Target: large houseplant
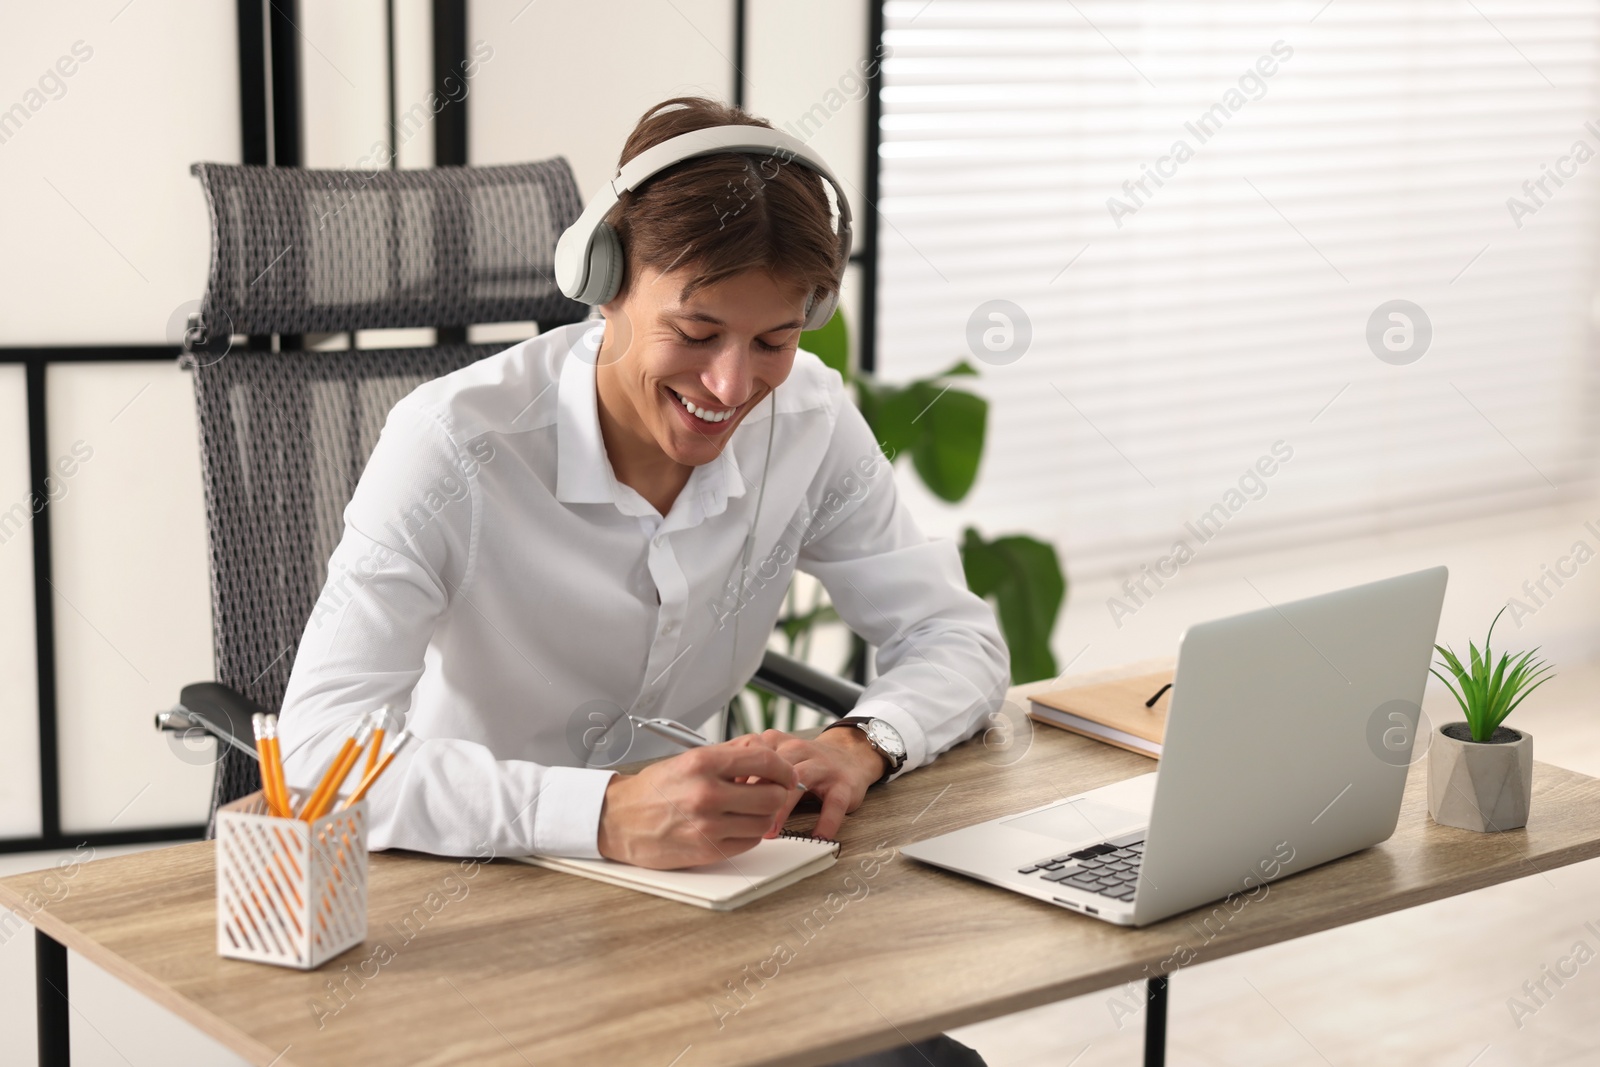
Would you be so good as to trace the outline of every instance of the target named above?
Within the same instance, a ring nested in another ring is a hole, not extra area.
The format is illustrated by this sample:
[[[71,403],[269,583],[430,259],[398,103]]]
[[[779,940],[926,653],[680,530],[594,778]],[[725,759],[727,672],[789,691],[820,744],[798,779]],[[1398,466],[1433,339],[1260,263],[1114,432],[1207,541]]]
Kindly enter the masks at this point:
[[[886,456],[893,462],[909,456],[913,468],[935,497],[950,503],[960,502],[970,491],[977,477],[986,432],[988,401],[955,386],[952,380],[977,373],[965,360],[931,377],[902,384],[882,383],[851,368],[847,327],[840,311],[823,328],[803,333],[799,344],[841,374]],[[1013,684],[1054,676],[1058,672],[1048,641],[1066,594],[1066,581],[1053,545],[1020,533],[988,539],[973,526],[965,527],[959,546],[968,588],[993,603],[1010,653]],[[818,627],[838,622],[838,617],[814,583],[806,596],[792,583],[778,628],[790,654],[807,658]],[[793,708],[774,696],[749,688],[738,705],[747,729],[758,730],[770,726],[793,727]],[[866,645],[852,636],[849,658],[838,668],[842,673],[860,674]]]
[[[1499,612],[1490,626],[1482,654],[1469,641],[1469,658],[1466,664],[1448,647],[1435,645],[1451,678],[1431,668],[1457,699],[1466,720],[1442,724],[1436,731],[1429,752],[1429,811],[1436,823],[1483,832],[1512,829],[1526,825],[1531,800],[1532,734],[1502,725],[1506,717],[1537,687],[1553,676],[1549,665],[1532,657],[1537,648],[1520,654],[1504,653],[1496,663],[1489,645]]]

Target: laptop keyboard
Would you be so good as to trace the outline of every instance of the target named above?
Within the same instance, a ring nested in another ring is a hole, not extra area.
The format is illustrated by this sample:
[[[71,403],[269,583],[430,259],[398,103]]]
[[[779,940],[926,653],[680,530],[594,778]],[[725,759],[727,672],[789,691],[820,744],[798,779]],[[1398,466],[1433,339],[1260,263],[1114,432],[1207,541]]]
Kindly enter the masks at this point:
[[[1145,843],[1140,841],[1124,846],[1102,843],[1062,855],[1044,859],[1019,869],[1018,873],[1025,875],[1035,874],[1042,880],[1091,892],[1121,901],[1129,901],[1133,898]]]

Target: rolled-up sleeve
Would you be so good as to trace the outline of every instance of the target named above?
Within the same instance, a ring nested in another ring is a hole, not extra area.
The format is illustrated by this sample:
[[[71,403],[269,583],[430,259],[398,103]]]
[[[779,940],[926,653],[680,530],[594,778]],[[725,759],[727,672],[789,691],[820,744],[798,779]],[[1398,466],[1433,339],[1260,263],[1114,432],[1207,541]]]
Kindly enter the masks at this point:
[[[280,717],[280,742],[289,786],[308,793],[363,716],[387,704],[407,712],[413,725],[419,717],[411,704],[435,627],[471,579],[478,491],[474,450],[455,441],[437,418],[406,400],[393,409],[344,514],[344,534],[330,558],[327,580],[298,646]],[[422,736],[419,732],[367,794],[371,849],[403,848],[450,856],[541,853],[594,858],[604,791],[613,772],[497,758],[488,746],[459,738]]]
[[[828,451],[808,494],[797,567],[821,580],[837,612],[853,631],[877,648],[878,676],[867,688],[852,714],[882,718],[896,728],[907,746],[907,759],[899,774],[914,769],[975,732],[990,713],[1002,704],[1010,675],[1009,653],[990,605],[968,589],[956,544],[924,536],[897,493],[892,470],[858,409],[843,398]]]

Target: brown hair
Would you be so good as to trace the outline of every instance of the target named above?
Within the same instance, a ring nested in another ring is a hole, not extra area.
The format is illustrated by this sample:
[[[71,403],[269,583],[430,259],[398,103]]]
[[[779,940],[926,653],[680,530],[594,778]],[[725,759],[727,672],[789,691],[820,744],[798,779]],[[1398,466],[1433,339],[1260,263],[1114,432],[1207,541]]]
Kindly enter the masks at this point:
[[[663,273],[685,264],[692,275],[680,294],[685,300],[701,288],[755,268],[805,287],[819,299],[836,288],[843,256],[823,178],[808,166],[771,155],[730,152],[688,159],[655,174],[635,191],[623,193],[607,219],[619,235],[626,261],[618,296],[627,293],[633,271],[645,265]],[[701,97],[675,97],[646,110],[625,142],[617,169],[644,151],[679,134],[719,125],[773,126],[739,108]]]

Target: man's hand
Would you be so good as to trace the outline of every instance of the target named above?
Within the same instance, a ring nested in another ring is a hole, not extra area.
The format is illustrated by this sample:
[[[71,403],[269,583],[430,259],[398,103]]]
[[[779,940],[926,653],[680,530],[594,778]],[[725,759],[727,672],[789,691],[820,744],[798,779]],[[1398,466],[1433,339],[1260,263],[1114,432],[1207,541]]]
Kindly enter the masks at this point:
[[[823,804],[813,835],[831,840],[837,835],[846,815],[859,807],[869,786],[882,777],[887,767],[886,761],[872,746],[862,731],[851,726],[826,730],[813,740],[802,739],[772,728],[759,735],[761,740],[792,765],[799,779]],[[797,790],[790,793],[766,834],[769,838],[776,836],[802,794]]]
[[[715,862],[753,848],[790,810],[799,796],[795,768],[762,737],[747,735],[728,742],[690,750],[652,764],[635,775],[617,775],[607,784],[596,843],[603,857],[645,867],[670,869]]]

